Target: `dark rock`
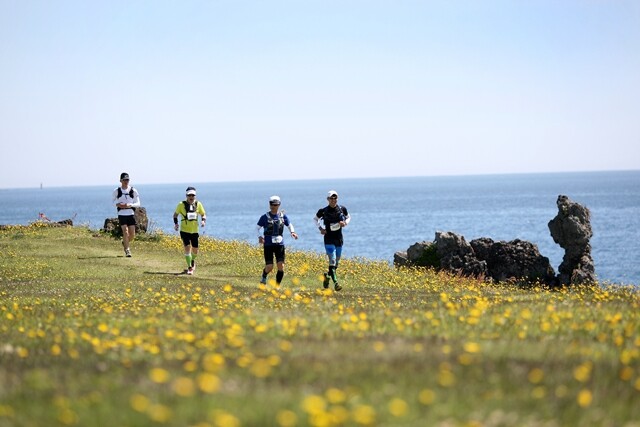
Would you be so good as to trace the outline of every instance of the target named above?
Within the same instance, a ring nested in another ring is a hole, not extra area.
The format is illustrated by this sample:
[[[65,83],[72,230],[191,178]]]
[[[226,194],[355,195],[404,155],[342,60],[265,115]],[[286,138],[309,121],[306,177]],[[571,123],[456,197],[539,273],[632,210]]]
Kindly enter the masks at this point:
[[[509,242],[501,241],[495,242],[487,238],[481,238],[470,242],[478,258],[487,263],[488,275],[496,281],[517,280],[524,280],[528,282],[537,282],[552,285],[555,281],[555,273],[547,257],[542,256],[535,244],[517,239]]]
[[[440,268],[448,271],[452,273],[467,276],[484,277],[487,273],[487,263],[478,259],[471,245],[467,243],[464,237],[451,232],[436,232],[435,240],[436,252],[440,261]]]
[[[148,231],[149,221],[147,214],[146,208],[140,207],[135,210],[136,226],[136,233],[145,233]]]
[[[413,263],[417,263],[425,250],[432,243],[424,241],[422,242],[417,242],[409,247],[406,252],[408,260]]]
[[[136,233],[146,233],[148,230],[149,220],[147,215],[146,208],[140,207],[135,210],[136,226]],[[120,226],[118,218],[106,218],[103,226],[102,231],[110,234],[116,237],[122,237],[122,230]]]
[[[122,231],[121,231],[119,223],[118,218],[106,218],[103,226],[102,231],[111,234],[115,236],[121,237],[122,235]]]
[[[489,278],[495,281],[517,280],[532,283],[555,284],[555,273],[549,262],[548,258],[542,256],[535,244],[517,239],[510,242],[499,241],[495,242],[489,238],[482,238],[467,242],[464,237],[451,232],[437,232],[434,242],[427,242],[415,243],[405,252],[398,252],[394,257],[394,264],[398,266],[424,266],[446,271],[455,274],[480,278]]]
[[[471,247],[473,248],[474,252],[478,258],[487,261],[490,257],[491,248],[495,242],[491,238],[483,237],[481,238],[475,239],[470,242]]]
[[[489,278],[495,281],[513,281],[551,285],[566,284],[590,284],[596,281],[595,270],[591,252],[590,239],[592,235],[589,210],[561,195],[557,199],[558,215],[548,224],[553,240],[566,250],[557,278],[547,257],[542,256],[535,244],[517,239],[508,242],[504,241],[497,242],[485,237],[473,240],[467,243],[464,237],[451,232],[437,232],[434,242],[420,242],[410,246],[406,252],[397,252],[394,256],[394,264],[400,266],[423,266],[447,271],[451,273],[482,278]]]
[[[399,251],[394,254],[394,265],[399,266],[410,266],[411,264],[407,256],[407,252],[405,251]]]
[[[436,253],[436,247],[434,242],[428,242],[424,241],[422,242],[417,242],[409,247],[407,251],[399,251],[394,254],[394,265],[399,266],[414,266],[440,268],[440,260]]]
[[[562,262],[559,268],[558,280],[562,284],[589,284],[596,283],[595,268],[591,252],[590,239],[593,235],[590,220],[590,213],[589,209],[577,203],[573,202],[565,195],[560,195],[557,200],[558,214],[547,224],[554,242],[560,245],[566,251]]]

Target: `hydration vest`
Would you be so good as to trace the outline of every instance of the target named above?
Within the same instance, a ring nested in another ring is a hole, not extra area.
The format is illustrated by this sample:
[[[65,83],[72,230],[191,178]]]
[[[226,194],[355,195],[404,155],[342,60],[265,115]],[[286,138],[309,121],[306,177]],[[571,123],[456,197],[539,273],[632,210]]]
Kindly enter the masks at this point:
[[[197,212],[198,202],[197,199],[193,205],[190,204],[186,201],[182,201],[183,204],[185,208],[185,214],[183,214],[183,221],[197,221]]]
[[[267,220],[267,224],[264,228],[264,236],[282,236],[284,228],[284,224],[283,213],[279,212],[276,219],[273,218],[270,212],[267,212],[266,216]]]
[[[345,216],[340,206],[336,204],[337,214],[331,211],[331,217],[328,216],[328,214],[330,207],[328,206],[325,207],[323,213],[323,220],[325,224],[326,229],[329,230],[330,224],[336,222],[344,221],[346,217]]]
[[[118,186],[117,191],[117,199],[119,199],[123,194],[122,188]],[[128,193],[129,196],[132,200],[134,197],[134,189],[135,188],[131,187]],[[117,210],[119,211],[124,208],[122,208],[118,207]],[[131,209],[135,211],[137,209],[133,207],[129,209]]]

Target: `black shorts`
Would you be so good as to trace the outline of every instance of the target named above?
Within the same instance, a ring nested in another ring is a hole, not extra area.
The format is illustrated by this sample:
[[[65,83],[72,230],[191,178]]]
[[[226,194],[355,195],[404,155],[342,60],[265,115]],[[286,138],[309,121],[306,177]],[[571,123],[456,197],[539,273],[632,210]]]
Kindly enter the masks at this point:
[[[199,234],[197,233],[189,233],[181,231],[180,236],[182,240],[184,246],[188,246],[190,245],[194,248],[198,248],[199,242]]]
[[[276,262],[283,262],[284,264],[285,258],[285,245],[264,245],[264,254],[265,264],[268,265],[273,264],[273,258],[275,254]]]
[[[118,219],[120,226],[135,226],[136,224],[135,215],[118,215]]]

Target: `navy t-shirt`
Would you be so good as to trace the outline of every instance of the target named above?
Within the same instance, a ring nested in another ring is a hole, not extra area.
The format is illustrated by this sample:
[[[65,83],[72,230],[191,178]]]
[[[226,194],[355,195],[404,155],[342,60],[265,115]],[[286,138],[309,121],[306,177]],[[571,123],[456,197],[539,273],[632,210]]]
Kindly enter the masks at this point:
[[[278,226],[278,222],[281,220],[287,228],[291,224],[286,214],[276,213],[278,214],[272,214],[269,212],[260,217],[257,225],[264,228],[264,245],[268,246],[271,245],[284,245],[284,241],[282,237],[282,233],[279,233]],[[268,215],[274,222],[274,229],[271,234],[267,234],[267,228],[269,221]]]

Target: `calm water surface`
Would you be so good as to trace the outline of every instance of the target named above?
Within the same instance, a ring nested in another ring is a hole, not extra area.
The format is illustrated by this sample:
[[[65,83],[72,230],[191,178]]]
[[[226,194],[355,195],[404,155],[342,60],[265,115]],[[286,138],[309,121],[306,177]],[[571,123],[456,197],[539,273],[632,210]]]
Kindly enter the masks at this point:
[[[139,190],[153,227],[173,234],[172,215],[176,205],[183,198],[186,185],[195,185],[208,214],[208,223],[203,234],[220,238],[257,242],[254,232],[257,219],[268,210],[268,197],[276,193],[282,198],[283,206],[300,235],[299,241],[287,240],[288,248],[322,252],[322,239],[311,222],[315,212],[326,204],[326,192],[333,188],[340,193],[339,203],[348,207],[353,222],[345,230],[344,256],[392,260],[394,251],[403,250],[417,241],[433,241],[436,231],[452,231],[463,235],[468,241],[480,237],[504,240],[522,239],[537,244],[541,253],[549,258],[555,270],[561,262],[564,252],[551,238],[547,224],[557,214],[556,199],[561,193],[590,208],[594,235],[591,241],[598,278],[606,282],[640,284],[640,171],[620,172],[494,175],[486,176],[390,178],[229,183],[193,183],[142,185],[132,184]],[[0,190],[0,224],[26,224],[35,220],[41,211],[54,221],[73,217],[75,224],[101,229],[105,218],[117,215],[111,204],[111,192],[118,185],[116,181],[112,186]]]

